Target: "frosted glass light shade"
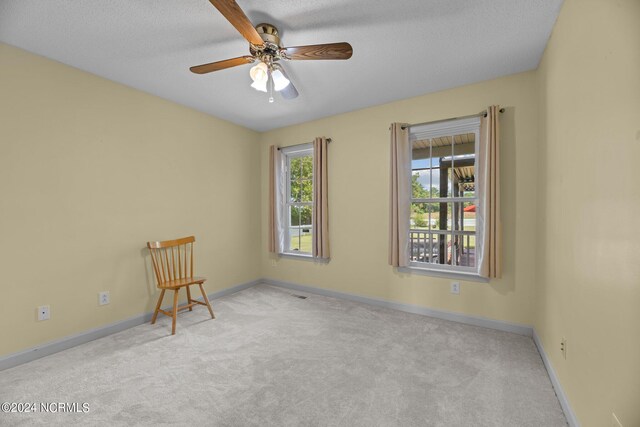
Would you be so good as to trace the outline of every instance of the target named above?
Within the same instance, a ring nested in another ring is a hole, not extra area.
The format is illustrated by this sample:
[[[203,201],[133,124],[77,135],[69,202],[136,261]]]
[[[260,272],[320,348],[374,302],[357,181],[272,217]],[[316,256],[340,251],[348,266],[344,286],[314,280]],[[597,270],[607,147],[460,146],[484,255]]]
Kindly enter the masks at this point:
[[[260,62],[250,69],[250,75],[251,79],[255,82],[266,82],[268,79],[268,68],[266,64],[262,62]]]
[[[251,87],[259,91],[267,93],[267,79],[264,80],[260,81],[257,80],[255,81],[251,84]]]
[[[272,72],[272,76],[274,84],[274,90],[276,91],[280,91],[287,87],[290,83],[290,82],[283,74],[280,70],[277,69]]]

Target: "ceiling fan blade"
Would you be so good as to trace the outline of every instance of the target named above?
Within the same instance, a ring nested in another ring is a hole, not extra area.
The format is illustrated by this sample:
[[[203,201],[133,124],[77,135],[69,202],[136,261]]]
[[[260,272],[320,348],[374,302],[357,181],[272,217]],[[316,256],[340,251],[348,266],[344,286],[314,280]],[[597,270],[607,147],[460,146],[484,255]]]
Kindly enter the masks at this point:
[[[237,3],[233,0],[209,0],[212,4],[240,33],[247,41],[257,46],[263,45],[263,40]]]
[[[251,56],[244,56],[211,63],[190,67],[190,69],[193,73],[200,74],[204,74],[220,70],[237,66],[254,62],[256,60]]]
[[[292,81],[290,81],[290,83],[286,88],[281,91],[280,92],[281,96],[285,99],[289,100],[297,98],[299,94]]]
[[[344,60],[348,59],[352,56],[353,50],[351,44],[344,42],[336,43],[313,45],[290,47],[283,48],[282,51],[287,58],[294,60]]]
[[[288,100],[297,98],[299,94],[293,83],[293,82],[282,66],[280,64],[276,64],[276,68],[280,71],[287,80],[289,80],[289,84],[283,89],[279,92],[283,98]]]

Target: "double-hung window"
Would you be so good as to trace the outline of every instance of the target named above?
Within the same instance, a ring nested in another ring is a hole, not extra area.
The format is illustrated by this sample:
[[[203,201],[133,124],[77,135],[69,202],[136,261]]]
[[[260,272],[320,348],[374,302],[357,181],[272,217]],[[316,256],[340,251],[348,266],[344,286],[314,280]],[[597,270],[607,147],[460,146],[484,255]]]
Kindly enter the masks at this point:
[[[312,242],[313,226],[312,219],[313,197],[313,144],[303,144],[295,146],[283,148],[281,152],[283,156],[285,170],[284,177],[286,189],[283,207],[283,216],[285,220],[284,253],[299,255],[312,256]]]
[[[411,148],[411,182],[409,240],[409,266],[439,271],[476,274],[478,270],[477,266],[479,242],[482,237],[482,222],[477,220],[476,211],[482,202],[482,197],[476,186],[478,171],[476,160],[479,147],[480,117],[472,117],[410,127],[409,137]]]

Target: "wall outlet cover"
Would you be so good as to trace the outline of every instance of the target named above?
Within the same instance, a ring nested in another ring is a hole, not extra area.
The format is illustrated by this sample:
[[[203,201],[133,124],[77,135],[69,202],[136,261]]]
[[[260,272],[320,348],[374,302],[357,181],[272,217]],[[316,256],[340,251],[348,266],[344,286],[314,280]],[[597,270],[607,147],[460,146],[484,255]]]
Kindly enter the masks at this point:
[[[459,294],[460,292],[460,283],[458,282],[451,282],[451,287],[450,292],[453,294]]]
[[[43,306],[39,306],[37,309],[37,317],[38,321],[50,320],[50,307],[49,305],[45,305]]]
[[[99,293],[99,305],[106,305],[110,303],[110,295],[108,291],[103,291]]]

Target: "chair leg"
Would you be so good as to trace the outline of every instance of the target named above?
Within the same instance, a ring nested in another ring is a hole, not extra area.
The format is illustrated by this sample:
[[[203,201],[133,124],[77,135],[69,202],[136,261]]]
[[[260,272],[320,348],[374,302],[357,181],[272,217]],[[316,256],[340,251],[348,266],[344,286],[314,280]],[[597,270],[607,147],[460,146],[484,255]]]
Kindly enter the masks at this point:
[[[191,298],[190,285],[188,285],[187,287],[186,285],[187,297],[187,304],[191,304]],[[189,311],[193,311],[193,307],[189,307]]]
[[[154,313],[152,317],[151,324],[155,324],[159,310],[161,306],[165,292],[165,289],[162,289],[159,297],[157,303]]]
[[[207,296],[204,290],[203,286],[204,285],[200,283],[199,285],[204,301],[206,304],[211,315],[212,319],[215,319],[215,316],[209,301]]]
[[[176,327],[176,323],[178,307],[178,302],[179,288],[174,290],[173,314],[172,319],[172,335],[175,335]]]

